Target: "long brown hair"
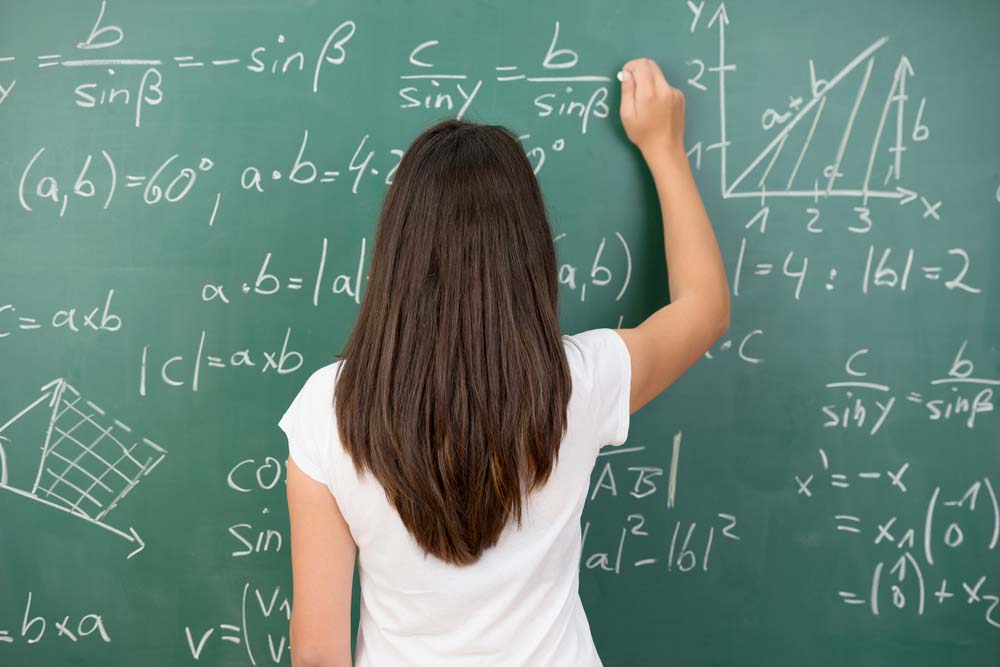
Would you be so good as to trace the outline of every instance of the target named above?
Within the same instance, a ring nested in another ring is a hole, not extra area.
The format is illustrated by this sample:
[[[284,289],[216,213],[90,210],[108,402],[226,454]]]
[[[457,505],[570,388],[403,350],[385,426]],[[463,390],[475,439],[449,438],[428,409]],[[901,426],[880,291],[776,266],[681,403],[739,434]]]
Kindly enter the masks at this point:
[[[379,482],[407,528],[424,551],[457,566],[476,562],[485,549],[495,545],[512,516],[521,524],[523,496],[544,484],[553,468],[565,428],[571,381],[558,323],[558,285],[554,243],[539,185],[518,136],[505,127],[447,118],[418,135],[402,156],[384,199],[375,238],[369,276],[359,315],[341,354],[334,403],[340,437],[360,476],[369,470]]]

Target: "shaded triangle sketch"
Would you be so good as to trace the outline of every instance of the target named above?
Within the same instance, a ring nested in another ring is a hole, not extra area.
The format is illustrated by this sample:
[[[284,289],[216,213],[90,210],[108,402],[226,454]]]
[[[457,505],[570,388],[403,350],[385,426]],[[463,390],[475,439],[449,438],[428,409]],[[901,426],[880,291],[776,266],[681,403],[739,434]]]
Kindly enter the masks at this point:
[[[861,198],[865,204],[870,197],[911,201],[913,192],[888,182],[900,180],[901,170],[903,107],[907,98],[905,88],[907,77],[913,75],[912,65],[905,56],[900,57],[887,93],[875,97],[869,87],[876,61],[875,54],[889,39],[882,36],[864,49],[816,90],[812,98],[804,102],[762,150],[730,181],[722,184],[724,198],[800,197],[814,199],[833,197]],[[803,169],[809,155],[817,150],[812,141],[817,132],[835,137],[837,149],[832,155],[812,158],[822,160],[823,167],[820,174]],[[878,99],[881,111],[876,127],[857,128],[855,123],[863,100]],[[855,142],[870,142],[854,148],[855,154],[863,150],[865,169],[860,173],[843,173],[843,160],[851,139]],[[850,113],[844,118],[832,117],[827,102],[832,93],[849,96],[856,79]],[[886,130],[887,124],[894,127],[896,145],[881,149],[893,157],[883,180],[882,166],[873,178],[873,171],[880,146],[891,138]],[[722,76],[729,67],[723,61],[715,69],[720,73],[721,129],[725,128],[724,80]],[[720,30],[720,39],[724,39],[724,32]]]

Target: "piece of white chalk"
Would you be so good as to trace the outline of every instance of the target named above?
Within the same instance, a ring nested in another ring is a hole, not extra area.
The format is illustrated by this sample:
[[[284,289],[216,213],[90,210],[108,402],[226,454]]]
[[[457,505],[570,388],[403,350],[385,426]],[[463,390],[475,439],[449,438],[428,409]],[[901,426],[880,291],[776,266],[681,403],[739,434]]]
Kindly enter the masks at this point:
[[[619,70],[616,76],[619,82],[625,81],[624,80],[624,78],[623,71]]]

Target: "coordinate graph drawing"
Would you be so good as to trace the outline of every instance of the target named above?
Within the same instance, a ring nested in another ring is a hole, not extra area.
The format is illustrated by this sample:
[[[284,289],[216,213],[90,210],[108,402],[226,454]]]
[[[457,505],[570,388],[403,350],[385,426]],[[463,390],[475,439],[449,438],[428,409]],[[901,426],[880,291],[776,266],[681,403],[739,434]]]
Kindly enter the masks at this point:
[[[881,102],[881,113],[876,127],[860,131],[855,125],[862,102],[874,94],[870,89],[876,54],[890,39],[886,36],[880,37],[860,52],[828,80],[818,80],[810,60],[811,99],[791,98],[787,115],[774,112],[775,124],[783,122],[783,126],[764,148],[735,177],[730,179],[727,162],[732,141],[727,136],[726,74],[736,73],[736,66],[726,61],[725,28],[730,23],[723,4],[708,24],[718,29],[719,41],[718,65],[708,69],[717,74],[720,118],[719,142],[709,147],[719,149],[721,180],[720,189],[723,198],[757,198],[763,201],[768,197],[801,198],[816,201],[825,198],[852,198],[861,200],[862,207],[867,206],[869,199],[892,199],[904,205],[917,198],[917,193],[894,183],[899,181],[902,173],[902,154],[906,149],[903,132],[907,77],[913,76],[914,70],[906,56],[900,56],[889,88]],[[806,175],[801,169],[818,130],[821,135],[828,132],[839,134],[836,151],[825,162],[821,173]],[[857,141],[871,141],[863,174],[846,174],[842,171],[845,154],[852,139]],[[856,78],[858,82],[847,119],[830,119],[830,110],[824,115],[828,100],[834,93],[848,95],[849,86]],[[894,142],[885,149],[891,156],[883,171],[874,172],[880,145],[894,137]],[[924,216],[938,218],[936,205],[922,199],[927,210]],[[921,103],[914,130],[914,140],[922,141],[920,119]],[[783,153],[782,169],[775,169]]]
[[[142,550],[144,545],[134,528],[124,531],[108,524],[105,519],[142,480],[153,471],[166,455],[164,448],[145,437],[136,437],[129,426],[107,414],[101,407],[86,399],[72,385],[60,378],[40,387],[41,395],[0,427],[0,488],[63,511],[100,527],[136,544],[137,548],[129,554],[129,558]],[[35,409],[49,410],[48,424],[43,437],[37,471],[30,489],[17,486],[8,479],[7,457],[2,443],[7,439],[3,434]]]

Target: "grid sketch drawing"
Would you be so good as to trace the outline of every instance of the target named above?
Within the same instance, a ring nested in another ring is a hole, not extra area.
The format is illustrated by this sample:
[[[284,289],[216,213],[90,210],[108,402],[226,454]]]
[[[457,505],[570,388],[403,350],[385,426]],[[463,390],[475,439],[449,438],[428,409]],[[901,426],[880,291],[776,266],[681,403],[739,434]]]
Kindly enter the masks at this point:
[[[75,387],[61,378],[43,386],[39,397],[0,428],[0,440],[3,431],[32,409],[43,406],[48,412],[48,424],[40,449],[40,456],[34,482],[29,491],[8,486],[4,462],[0,460],[0,486],[64,510],[105,527],[104,519],[164,458],[167,450],[147,438],[134,436],[132,429],[83,396]]]

